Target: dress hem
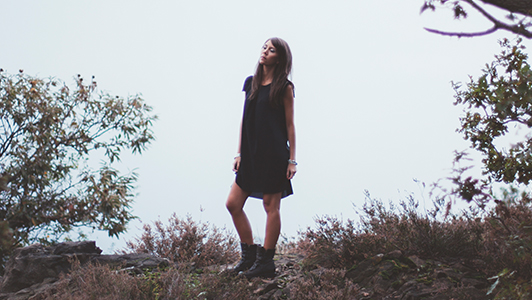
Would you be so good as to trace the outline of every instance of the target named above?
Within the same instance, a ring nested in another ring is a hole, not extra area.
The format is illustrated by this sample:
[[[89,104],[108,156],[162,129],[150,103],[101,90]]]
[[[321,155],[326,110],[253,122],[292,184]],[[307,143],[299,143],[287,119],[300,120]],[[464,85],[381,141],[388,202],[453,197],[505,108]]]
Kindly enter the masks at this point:
[[[289,190],[284,190],[276,192],[263,192],[255,191],[249,192],[251,191],[244,189],[235,179],[235,184],[236,184],[244,191],[250,194],[249,195],[248,197],[250,197],[258,199],[263,199],[263,195],[266,194],[272,194],[281,193],[281,199],[285,198],[291,195],[293,195],[293,191],[291,189]]]

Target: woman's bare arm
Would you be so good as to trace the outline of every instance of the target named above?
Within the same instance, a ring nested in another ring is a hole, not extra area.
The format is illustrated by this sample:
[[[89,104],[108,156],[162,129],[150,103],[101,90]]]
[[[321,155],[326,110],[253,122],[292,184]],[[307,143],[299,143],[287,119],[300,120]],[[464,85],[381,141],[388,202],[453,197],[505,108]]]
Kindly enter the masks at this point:
[[[241,147],[242,129],[242,120],[240,124],[239,138],[238,143],[237,154],[234,159],[233,168],[233,172],[238,172],[239,166],[240,166],[240,162],[241,156],[240,158],[241,151]]]
[[[296,138],[294,120],[294,106],[293,87],[292,85],[288,85],[285,92],[284,101],[285,115],[287,132],[288,136],[288,140],[290,147],[290,160],[296,162]],[[287,178],[292,179],[297,171],[296,164],[289,163],[287,170]]]

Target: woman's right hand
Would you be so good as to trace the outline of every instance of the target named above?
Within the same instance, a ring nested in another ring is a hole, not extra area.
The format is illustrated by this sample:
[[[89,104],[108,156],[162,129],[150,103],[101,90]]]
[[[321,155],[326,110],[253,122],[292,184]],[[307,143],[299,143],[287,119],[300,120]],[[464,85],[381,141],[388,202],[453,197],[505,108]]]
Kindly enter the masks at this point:
[[[233,167],[233,172],[237,173],[240,165],[241,158],[242,157],[238,156],[234,158]]]

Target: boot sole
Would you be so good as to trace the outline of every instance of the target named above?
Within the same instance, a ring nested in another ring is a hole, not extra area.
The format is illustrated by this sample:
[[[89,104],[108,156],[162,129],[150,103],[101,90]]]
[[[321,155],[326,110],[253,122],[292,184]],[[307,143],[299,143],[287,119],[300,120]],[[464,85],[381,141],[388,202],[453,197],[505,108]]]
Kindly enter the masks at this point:
[[[251,275],[251,276],[244,273],[243,275],[248,279],[257,278],[264,278],[271,279],[276,277],[275,271],[272,273],[264,273],[255,275]]]

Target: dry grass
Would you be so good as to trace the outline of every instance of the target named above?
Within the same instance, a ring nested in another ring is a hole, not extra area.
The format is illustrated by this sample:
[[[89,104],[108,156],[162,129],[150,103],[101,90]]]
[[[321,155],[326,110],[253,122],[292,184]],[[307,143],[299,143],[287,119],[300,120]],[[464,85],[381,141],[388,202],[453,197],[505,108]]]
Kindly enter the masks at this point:
[[[437,203],[433,211],[421,213],[413,199],[409,198],[397,208],[392,206],[386,207],[380,201],[369,199],[360,212],[361,221],[357,223],[351,220],[344,221],[328,216],[317,218],[315,228],[309,228],[297,238],[281,237],[279,253],[290,254],[296,253],[305,255],[301,274],[293,279],[286,293],[290,295],[289,299],[347,299],[361,292],[358,286],[344,276],[346,271],[366,258],[399,249],[405,254],[429,258],[475,260],[484,262],[480,271],[489,276],[498,275],[499,282],[492,293],[499,299],[528,299],[532,294],[532,217],[531,202],[528,197],[522,196],[499,201],[496,207],[486,212],[472,212],[446,216]],[[153,254],[177,262],[180,267],[154,271],[139,275],[134,275],[110,269],[104,266],[90,266],[77,269],[60,281],[54,294],[48,299],[258,299],[258,295],[254,294],[258,282],[209,271],[206,267],[214,264],[221,265],[234,262],[238,257],[236,238],[224,230],[194,222],[191,218],[179,219],[174,215],[165,226],[160,220],[152,226],[146,225],[142,237],[128,243],[129,250]]]

